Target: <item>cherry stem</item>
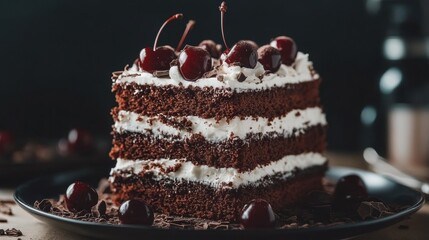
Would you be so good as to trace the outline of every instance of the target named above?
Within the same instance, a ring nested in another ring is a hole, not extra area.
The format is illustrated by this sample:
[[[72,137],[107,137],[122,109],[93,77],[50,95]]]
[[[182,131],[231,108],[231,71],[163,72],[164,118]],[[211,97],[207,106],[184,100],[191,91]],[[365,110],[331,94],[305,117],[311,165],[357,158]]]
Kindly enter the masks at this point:
[[[227,10],[226,2],[224,1],[223,1],[220,6],[219,9],[221,13],[221,30],[222,36],[226,49],[228,50],[229,48],[227,44],[225,39],[224,28],[224,16]]]
[[[179,51],[190,30],[192,30],[195,24],[195,21],[194,20],[190,20],[187,24],[183,34],[175,50],[177,52]]]
[[[183,14],[181,13],[177,13],[179,14],[176,14],[172,16],[164,22],[162,26],[160,28],[155,39],[154,45],[153,47],[153,51],[157,50],[156,49],[157,44],[158,40],[159,37],[161,32],[166,25],[170,22],[177,19],[181,19],[183,16]]]

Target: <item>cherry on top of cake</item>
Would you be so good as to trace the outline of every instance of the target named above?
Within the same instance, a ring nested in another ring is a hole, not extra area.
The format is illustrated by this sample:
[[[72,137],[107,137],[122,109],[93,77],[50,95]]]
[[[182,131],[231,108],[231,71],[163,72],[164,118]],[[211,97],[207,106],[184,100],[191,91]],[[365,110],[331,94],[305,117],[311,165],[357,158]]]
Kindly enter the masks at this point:
[[[295,42],[292,38],[285,36],[276,37],[271,43],[260,47],[254,42],[250,40],[240,40],[229,49],[225,36],[224,29],[224,16],[227,10],[226,2],[222,2],[219,8],[221,15],[221,31],[225,49],[222,54],[222,46],[216,43],[212,40],[204,40],[197,46],[186,45],[182,50],[181,47],[189,32],[195,26],[195,21],[190,20],[187,25],[178,45],[175,49],[168,45],[156,47],[161,32],[167,24],[175,20],[183,18],[183,14],[179,13],[172,16],[166,20],[160,28],[156,36],[153,47],[147,47],[142,49],[138,58],[134,63],[140,70],[152,73],[159,71],[168,71],[172,65],[177,65],[180,74],[186,81],[195,81],[203,77],[205,73],[212,71],[216,62],[228,66],[237,66],[250,69],[255,69],[259,61],[266,73],[276,73],[280,68],[282,64],[290,66],[294,63],[297,56],[297,46]]]

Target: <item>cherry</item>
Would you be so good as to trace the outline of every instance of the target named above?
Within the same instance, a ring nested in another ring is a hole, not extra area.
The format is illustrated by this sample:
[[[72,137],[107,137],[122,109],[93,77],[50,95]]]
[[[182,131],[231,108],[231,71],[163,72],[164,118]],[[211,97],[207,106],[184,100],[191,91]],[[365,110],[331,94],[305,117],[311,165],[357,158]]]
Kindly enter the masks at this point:
[[[190,20],[187,24],[183,34],[182,35],[182,36],[175,50],[177,52],[178,52],[183,44],[184,41],[190,30],[192,30],[195,24],[195,21],[194,20]]]
[[[363,181],[359,176],[355,175],[348,175],[339,179],[336,186],[333,197],[334,201],[333,202],[335,207],[340,209],[347,210],[355,210],[362,201],[368,198],[368,193],[365,185]]]
[[[169,46],[156,47],[159,36],[165,26],[170,22],[177,19],[181,19],[183,16],[183,14],[175,14],[165,21],[159,30],[155,40],[153,48],[143,48],[140,53],[139,57],[140,59],[139,64],[140,68],[148,72],[153,72],[159,70],[169,70],[171,61],[175,59],[176,55],[174,49]]]
[[[258,49],[258,60],[263,66],[266,71],[266,72],[271,73],[277,72],[281,65],[281,60],[282,60],[280,51],[273,47],[269,45],[264,45]]]
[[[9,131],[0,131],[0,155],[8,151],[12,147],[15,138],[13,133]]]
[[[212,58],[214,58],[219,59],[221,55],[221,47],[220,45],[215,43],[214,41],[210,40],[203,40],[198,46],[208,51]]]
[[[256,51],[257,50],[258,50],[259,47],[257,43],[251,40],[243,40],[245,41],[252,45]]]
[[[93,137],[92,137],[91,133],[86,130],[77,128],[75,128],[70,130],[67,140],[68,144],[67,145],[67,149],[69,153],[79,153],[86,154],[91,153],[94,149]],[[61,144],[60,142],[59,145]]]
[[[199,47],[190,46],[186,46],[179,55],[178,60],[179,68],[180,72],[184,79],[190,81],[194,81],[202,77],[203,74],[211,69],[212,64],[211,63],[211,58],[209,52]]]
[[[121,205],[119,209],[119,218],[122,224],[131,224],[148,225],[152,225],[154,220],[154,215],[151,209],[143,202],[139,200],[137,200],[131,199],[121,204]]]
[[[65,198],[65,202],[68,209],[69,210],[74,212],[78,212],[83,210],[90,211],[92,207],[96,205],[98,201],[98,195],[96,191],[87,184],[79,181],[76,181],[69,186],[66,191]]]
[[[145,48],[141,50],[140,55],[140,60],[139,64],[140,68],[146,71],[151,73],[155,71],[166,70],[170,69],[170,62],[177,58],[174,50],[172,47],[168,46],[160,46],[162,47],[158,47],[154,50],[151,48]]]
[[[282,60],[283,64],[290,66],[295,61],[297,54],[297,46],[295,42],[292,38],[284,36],[279,36],[274,39],[270,44],[272,46],[278,49],[280,52],[282,56]]]
[[[245,229],[255,228],[270,228],[274,227],[275,223],[275,216],[271,206],[268,202],[262,199],[253,199],[251,202],[245,205],[242,211],[241,218],[241,222]]]
[[[240,67],[253,68],[256,66],[258,57],[257,56],[257,46],[255,42],[249,41],[240,41],[234,45],[232,49],[229,48],[226,42],[224,31],[224,16],[227,10],[226,2],[222,2],[219,8],[221,15],[221,28],[222,36],[226,49],[222,58],[226,63],[230,65],[232,64],[240,66]]]
[[[252,44],[247,41],[240,41],[236,44],[235,44],[225,57],[225,62],[229,64],[237,65],[241,67],[250,68],[254,68],[256,65],[258,60],[258,56],[257,51]]]

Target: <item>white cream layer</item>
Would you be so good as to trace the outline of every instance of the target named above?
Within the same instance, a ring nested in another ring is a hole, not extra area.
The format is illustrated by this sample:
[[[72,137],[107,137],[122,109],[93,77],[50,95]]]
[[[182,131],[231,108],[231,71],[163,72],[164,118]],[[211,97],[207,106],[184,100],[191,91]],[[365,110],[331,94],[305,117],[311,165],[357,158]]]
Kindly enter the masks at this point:
[[[130,160],[118,159],[116,167],[112,169],[111,174],[115,172],[128,170],[135,174],[143,172],[152,173],[154,179],[158,180],[163,179],[168,179],[178,181],[185,181],[196,182],[216,187],[228,187],[237,188],[244,185],[255,184],[260,184],[262,179],[268,176],[272,176],[276,174],[283,174],[284,179],[291,176],[293,170],[297,169],[302,170],[314,166],[321,166],[326,162],[326,158],[319,153],[304,153],[297,155],[288,155],[279,160],[264,166],[259,166],[250,171],[240,173],[234,168],[218,168],[205,165],[199,166],[181,159],[136,160]],[[176,171],[165,171],[170,167],[175,167],[178,163],[182,166]]]
[[[258,62],[255,68],[253,69],[236,66],[228,66],[225,62],[218,71],[224,80],[219,80],[215,77],[209,78],[202,78],[195,81],[186,81],[181,75],[177,66],[171,67],[169,72],[170,78],[162,78],[154,77],[151,73],[138,71],[135,65],[122,73],[118,78],[114,80],[114,84],[127,83],[136,83],[142,85],[168,86],[167,85],[190,87],[189,86],[204,88],[204,87],[223,88],[228,88],[233,91],[240,92],[269,89],[273,87],[281,87],[287,84],[294,83],[298,83],[315,80],[319,78],[317,75],[313,76],[310,70],[312,66],[312,62],[308,60],[308,54],[304,54],[299,52],[295,62],[292,66],[287,66],[283,64],[277,72],[264,75],[264,70],[262,65]],[[236,80],[241,72],[247,77],[242,83]]]
[[[126,131],[140,133],[150,133],[156,138],[162,138],[174,136],[183,139],[189,138],[194,134],[200,134],[208,141],[217,142],[236,137],[244,140],[248,134],[271,135],[280,135],[287,137],[293,134],[298,135],[304,132],[306,128],[317,125],[326,125],[325,115],[320,107],[316,107],[299,110],[294,110],[281,117],[277,117],[270,121],[268,118],[260,117],[256,118],[250,117],[241,118],[237,117],[232,118],[229,122],[222,120],[217,121],[213,118],[207,119],[195,116],[177,117],[166,117],[179,122],[184,118],[192,123],[192,129],[189,131],[183,129],[179,129],[161,122],[158,117],[152,117],[142,116],[137,113],[121,110],[118,115],[118,121],[115,122],[114,127],[117,132],[122,132]]]

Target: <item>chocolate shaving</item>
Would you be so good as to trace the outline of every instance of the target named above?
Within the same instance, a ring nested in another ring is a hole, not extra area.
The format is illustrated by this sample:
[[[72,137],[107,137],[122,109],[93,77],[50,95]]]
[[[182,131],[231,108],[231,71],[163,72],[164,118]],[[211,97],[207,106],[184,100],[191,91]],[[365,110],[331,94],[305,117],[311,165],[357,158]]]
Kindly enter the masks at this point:
[[[12,229],[8,229],[4,230],[5,229],[0,229],[0,236],[7,236],[16,237],[23,236],[22,232],[20,230],[13,228]]]
[[[124,72],[122,71],[114,71],[116,72],[112,72],[112,79],[114,79],[114,80],[118,79],[118,77]]]
[[[0,219],[0,223],[6,223],[9,221],[7,219],[1,218]]]
[[[244,82],[245,81],[247,77],[241,72],[240,72],[237,77],[237,81],[240,82]]]
[[[5,204],[15,205],[16,204],[14,200],[10,200],[8,199],[4,200],[0,199],[0,204],[4,205]]]
[[[205,72],[202,76],[202,78],[211,78],[217,76],[218,72],[219,71],[215,68],[207,72]]]
[[[52,207],[52,204],[50,200],[48,199],[43,199],[43,200],[39,202],[37,200],[34,204],[34,207],[44,212],[50,212]]]
[[[155,71],[151,74],[155,77],[162,78],[168,78],[169,76],[169,70],[157,70],[159,71]]]

